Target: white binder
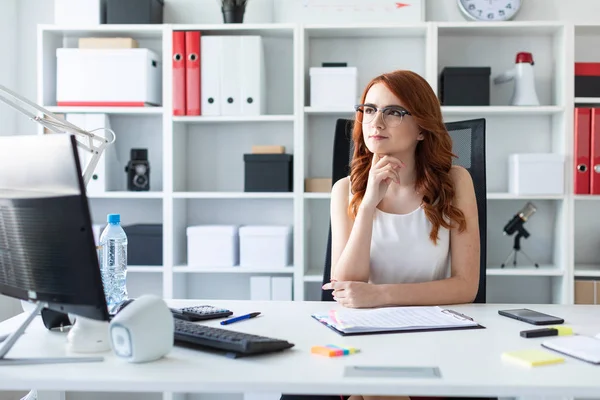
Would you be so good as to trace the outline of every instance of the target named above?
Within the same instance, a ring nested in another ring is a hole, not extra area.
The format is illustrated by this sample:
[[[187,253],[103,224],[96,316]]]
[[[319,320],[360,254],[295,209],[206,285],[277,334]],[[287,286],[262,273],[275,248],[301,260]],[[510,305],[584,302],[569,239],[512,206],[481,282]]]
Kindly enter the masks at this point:
[[[200,60],[201,68],[201,112],[202,116],[216,116],[221,115],[221,95],[220,86],[221,66],[222,62],[221,57],[221,51],[222,45],[221,40],[221,36],[203,36],[201,38],[201,56]]]
[[[114,145],[112,145],[107,147],[100,158],[92,176],[87,186],[87,193],[91,195],[104,194],[109,188],[107,175],[109,174],[109,167],[111,162],[113,162],[115,157],[115,152]],[[96,133],[104,137],[107,133],[100,128],[110,128],[110,122],[107,114],[85,114],[85,124],[82,128],[90,132]],[[126,177],[125,173],[123,171],[123,181],[125,181]]]
[[[65,119],[69,122],[85,130],[86,122],[86,114],[66,114]],[[79,158],[82,171],[85,169],[91,158],[90,154],[80,147],[77,147],[78,153]],[[77,137],[78,140],[83,140],[81,137]]]
[[[239,53],[241,61],[239,63],[241,111],[241,115],[260,115],[265,114],[265,98],[266,84],[264,62],[264,55],[263,44],[261,36],[242,36],[240,49]]]
[[[241,115],[241,93],[240,89],[241,85],[241,81],[240,70],[246,61],[241,57],[241,45],[242,41],[240,36],[221,36],[221,56],[222,66],[220,70],[221,108],[221,115]]]

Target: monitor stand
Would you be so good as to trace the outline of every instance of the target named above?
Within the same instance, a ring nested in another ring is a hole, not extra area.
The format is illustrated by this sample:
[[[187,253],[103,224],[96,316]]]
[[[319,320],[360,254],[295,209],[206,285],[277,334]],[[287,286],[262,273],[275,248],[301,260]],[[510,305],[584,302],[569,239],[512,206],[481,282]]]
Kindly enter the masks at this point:
[[[72,327],[71,327],[67,337],[68,345],[67,347],[69,351],[77,353],[93,353],[104,352],[110,350],[109,331],[108,322],[95,320],[78,316],[75,316],[75,322]]]
[[[11,349],[19,338],[37,315],[46,305],[44,302],[38,302],[36,306],[21,325],[11,334],[5,340],[0,347],[0,366],[5,365],[18,365],[41,364],[68,363],[97,362],[103,361],[103,357],[66,357],[44,358],[7,358],[6,355]]]

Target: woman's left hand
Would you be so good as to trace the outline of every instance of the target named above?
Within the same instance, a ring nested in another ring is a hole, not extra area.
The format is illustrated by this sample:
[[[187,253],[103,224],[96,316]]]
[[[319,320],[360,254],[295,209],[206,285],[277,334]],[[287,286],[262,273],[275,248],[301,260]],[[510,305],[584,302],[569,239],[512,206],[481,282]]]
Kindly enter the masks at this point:
[[[333,281],[322,286],[323,290],[333,290],[333,299],[345,307],[354,308],[368,308],[377,307],[382,305],[381,298],[381,291],[378,285],[363,282],[349,281]]]

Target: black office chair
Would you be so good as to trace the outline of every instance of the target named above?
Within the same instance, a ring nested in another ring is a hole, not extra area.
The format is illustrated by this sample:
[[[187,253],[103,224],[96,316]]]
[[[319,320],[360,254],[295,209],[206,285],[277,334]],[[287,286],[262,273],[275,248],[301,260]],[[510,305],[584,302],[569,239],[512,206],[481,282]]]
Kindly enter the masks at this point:
[[[480,274],[478,291],[474,303],[486,303],[486,218],[487,214],[486,181],[485,146],[485,118],[471,120],[452,122],[445,124],[453,142],[453,152],[457,157],[453,163],[464,167],[470,172],[474,185],[478,209],[478,213],[480,237]],[[332,173],[332,184],[349,175],[350,171],[349,167],[353,151],[351,136],[353,124],[353,120],[343,119],[338,119],[336,123],[334,142]],[[331,268],[331,226],[330,224],[323,278],[323,284],[330,282]],[[321,290],[321,301],[333,301],[331,290]]]

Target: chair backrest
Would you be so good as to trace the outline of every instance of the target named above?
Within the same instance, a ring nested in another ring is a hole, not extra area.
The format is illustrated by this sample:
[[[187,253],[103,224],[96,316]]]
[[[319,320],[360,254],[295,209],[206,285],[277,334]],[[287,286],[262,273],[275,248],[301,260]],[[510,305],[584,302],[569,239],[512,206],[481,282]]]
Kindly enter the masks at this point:
[[[478,209],[480,240],[480,274],[478,291],[474,303],[486,303],[486,250],[487,214],[485,144],[485,118],[469,120],[445,123],[453,143],[453,153],[458,157],[453,160],[453,164],[462,166],[470,172],[474,185]],[[349,175],[350,171],[349,167],[352,156],[353,149],[351,137],[353,121],[346,119],[337,119],[334,140],[332,175],[332,184]],[[331,226],[330,224],[323,279],[323,283],[329,282],[331,271]],[[333,301],[331,291],[322,291],[321,301]]]

